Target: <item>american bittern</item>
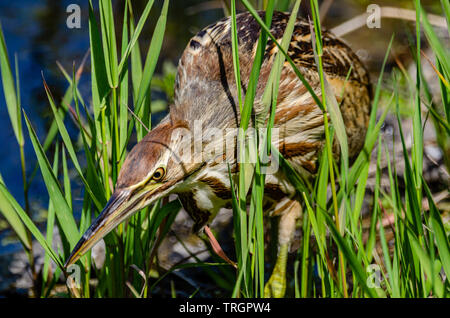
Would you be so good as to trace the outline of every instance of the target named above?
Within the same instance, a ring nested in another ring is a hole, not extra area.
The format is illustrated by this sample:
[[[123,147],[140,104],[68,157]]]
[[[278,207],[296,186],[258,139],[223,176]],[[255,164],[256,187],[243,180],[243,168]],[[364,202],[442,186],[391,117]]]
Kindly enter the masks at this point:
[[[131,150],[122,166],[114,192],[103,211],[86,232],[75,248],[66,264],[72,264],[85,252],[120,223],[144,207],[169,194],[177,194],[183,206],[195,222],[194,230],[198,231],[212,220],[220,209],[229,205],[232,198],[229,177],[229,166],[233,177],[237,176],[239,169],[236,159],[236,151],[210,152],[208,146],[221,144],[229,131],[239,126],[240,118],[233,62],[230,18],[226,18],[204,29],[191,39],[180,60],[176,79],[174,104],[170,108],[170,113]],[[311,95],[293,71],[290,65],[286,63],[282,70],[276,109],[274,128],[279,128],[279,139],[276,145],[281,153],[291,164],[297,172],[307,178],[313,178],[317,168],[317,157],[324,143],[324,119],[322,110],[315,103]],[[328,31],[323,31],[323,63],[325,75],[333,90],[340,107],[348,136],[349,156],[355,157],[362,148],[369,118],[370,106],[369,79],[365,68],[350,48]],[[280,297],[284,295],[286,286],[285,269],[289,246],[295,229],[295,224],[301,213],[301,207],[295,190],[282,171],[266,176],[264,205],[267,215],[280,216],[279,227],[279,252],[274,271],[265,288],[266,296]],[[319,97],[321,93],[319,75],[317,71],[311,37],[310,24],[302,19],[297,19],[288,54]],[[248,83],[261,28],[250,13],[242,13],[237,16],[237,29],[241,78],[244,93]],[[256,115],[262,111],[261,98],[278,49],[275,42],[268,40],[256,93],[253,110]],[[200,139],[201,152],[188,160],[181,160],[179,154],[187,151],[181,130],[198,136],[195,125],[199,125],[203,134]],[[270,31],[275,38],[281,40],[289,18],[287,14],[274,12]],[[231,149],[237,148],[235,134]],[[261,17],[265,17],[265,12],[259,12]],[[204,133],[213,129],[216,133]],[[224,137],[217,140],[216,135]]]

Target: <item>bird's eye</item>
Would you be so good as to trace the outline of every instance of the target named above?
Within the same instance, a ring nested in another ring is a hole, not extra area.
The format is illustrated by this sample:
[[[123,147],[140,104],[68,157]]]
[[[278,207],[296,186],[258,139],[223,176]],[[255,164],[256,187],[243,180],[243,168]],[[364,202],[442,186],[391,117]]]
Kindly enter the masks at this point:
[[[154,173],[152,177],[152,180],[157,181],[161,180],[164,177],[165,173],[165,169],[163,167],[159,167]]]

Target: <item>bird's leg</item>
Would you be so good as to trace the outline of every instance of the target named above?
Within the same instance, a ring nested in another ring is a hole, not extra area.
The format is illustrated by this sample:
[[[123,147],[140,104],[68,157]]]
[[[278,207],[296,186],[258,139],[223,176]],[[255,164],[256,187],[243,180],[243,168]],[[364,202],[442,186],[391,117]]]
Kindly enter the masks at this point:
[[[264,297],[269,298],[280,298],[284,296],[286,288],[286,266],[288,257],[288,253],[291,242],[294,235],[296,225],[296,221],[301,215],[301,206],[299,202],[295,200],[290,200],[287,208],[282,214],[279,222],[278,245],[278,251],[277,260],[271,276],[265,286],[264,293]]]

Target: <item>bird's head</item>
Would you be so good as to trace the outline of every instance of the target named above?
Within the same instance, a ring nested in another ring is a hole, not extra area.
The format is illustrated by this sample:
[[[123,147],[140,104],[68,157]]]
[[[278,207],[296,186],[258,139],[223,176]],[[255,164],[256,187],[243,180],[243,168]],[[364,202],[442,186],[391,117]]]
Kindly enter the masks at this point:
[[[175,124],[169,121],[159,125],[151,131],[138,143],[134,147],[126,158],[120,171],[114,192],[101,213],[94,221],[76,245],[67,261],[66,266],[74,263],[97,242],[122,222],[136,212],[168,194],[200,165],[193,162],[179,160],[178,156],[182,143],[180,139],[181,133],[185,127],[181,124]]]

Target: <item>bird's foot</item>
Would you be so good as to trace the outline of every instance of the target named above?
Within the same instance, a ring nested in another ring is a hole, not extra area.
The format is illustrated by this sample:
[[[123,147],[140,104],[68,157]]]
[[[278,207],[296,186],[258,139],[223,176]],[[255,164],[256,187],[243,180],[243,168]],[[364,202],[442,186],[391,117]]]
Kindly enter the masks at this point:
[[[271,276],[265,286],[264,291],[264,298],[280,298],[284,297],[286,288],[286,267],[288,255],[289,244],[281,244],[276,263]]]

